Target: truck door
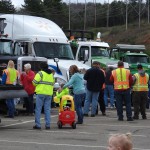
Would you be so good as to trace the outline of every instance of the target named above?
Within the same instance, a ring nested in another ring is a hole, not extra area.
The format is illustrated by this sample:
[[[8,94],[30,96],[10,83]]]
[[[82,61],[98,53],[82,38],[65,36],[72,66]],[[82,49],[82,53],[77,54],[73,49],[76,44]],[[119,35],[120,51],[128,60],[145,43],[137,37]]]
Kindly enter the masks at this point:
[[[91,46],[89,45],[79,45],[76,55],[76,60],[77,60],[89,66],[91,66],[91,60],[92,62],[91,57]]]

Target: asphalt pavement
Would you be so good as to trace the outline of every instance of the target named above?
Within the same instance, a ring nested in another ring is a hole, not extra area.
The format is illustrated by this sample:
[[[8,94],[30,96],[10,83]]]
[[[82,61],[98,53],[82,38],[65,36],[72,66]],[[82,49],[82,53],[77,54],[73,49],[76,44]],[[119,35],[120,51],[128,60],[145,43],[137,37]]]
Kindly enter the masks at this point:
[[[133,150],[150,150],[150,110],[147,110],[147,120],[143,120],[140,115],[140,120],[130,121],[126,121],[126,114],[124,109],[124,121],[118,121],[116,114],[116,109],[107,109],[106,116],[102,116],[100,112],[96,117],[84,117],[84,123],[81,125],[77,125],[77,129],[72,129],[69,125],[65,127],[64,125],[62,129],[58,129],[57,125],[58,115],[58,108],[52,108],[51,117],[51,130],[45,130],[44,125],[44,113],[41,117],[42,126],[42,130],[33,130],[32,128],[34,124],[34,116],[25,116],[21,114],[12,119],[8,118],[4,118],[1,114],[0,133],[0,150],[59,150],[107,150],[107,143],[108,137],[112,134],[119,133],[123,133],[132,132],[133,147],[134,146]]]

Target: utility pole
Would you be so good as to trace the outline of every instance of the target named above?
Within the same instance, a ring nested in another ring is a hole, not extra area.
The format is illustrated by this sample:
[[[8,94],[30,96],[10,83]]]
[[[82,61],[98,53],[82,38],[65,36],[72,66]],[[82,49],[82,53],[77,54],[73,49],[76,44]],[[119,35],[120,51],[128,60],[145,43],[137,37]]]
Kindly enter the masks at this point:
[[[86,0],[85,1],[85,8],[84,21],[84,31],[86,28]]]
[[[148,25],[149,23],[149,0],[147,0],[148,4]]]
[[[141,18],[141,0],[139,0],[139,28],[140,30]]]
[[[126,31],[128,28],[128,0],[126,0]]]
[[[108,4],[107,13],[107,29],[109,26],[109,0],[108,0]]]
[[[96,0],[95,1],[95,19],[94,24],[96,29],[96,18],[97,20],[96,11]]]
[[[70,15],[70,0],[69,1],[69,31],[70,29],[70,18],[71,20]]]

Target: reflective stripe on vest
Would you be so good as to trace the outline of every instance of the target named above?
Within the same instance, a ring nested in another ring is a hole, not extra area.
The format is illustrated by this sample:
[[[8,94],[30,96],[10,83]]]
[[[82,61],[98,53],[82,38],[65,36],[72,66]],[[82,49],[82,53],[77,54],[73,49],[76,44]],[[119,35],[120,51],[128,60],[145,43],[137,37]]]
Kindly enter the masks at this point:
[[[114,89],[128,89],[129,87],[129,79],[130,71],[124,68],[119,68],[117,69],[112,71],[112,74],[114,78]]]
[[[14,84],[15,80],[16,81],[18,74],[17,70],[13,68],[8,68],[3,71],[7,74],[5,75],[7,75],[6,84]]]
[[[148,91],[148,84],[149,76],[146,72],[145,74],[146,75],[142,77],[142,75],[141,77],[139,73],[134,74],[135,78],[136,76],[136,81],[134,85],[133,86],[133,91]]]
[[[54,80],[52,72],[51,74],[47,74],[46,72],[42,71],[41,71],[37,73],[33,81],[32,81],[36,86],[35,92],[38,94],[51,95],[53,94],[53,90]]]

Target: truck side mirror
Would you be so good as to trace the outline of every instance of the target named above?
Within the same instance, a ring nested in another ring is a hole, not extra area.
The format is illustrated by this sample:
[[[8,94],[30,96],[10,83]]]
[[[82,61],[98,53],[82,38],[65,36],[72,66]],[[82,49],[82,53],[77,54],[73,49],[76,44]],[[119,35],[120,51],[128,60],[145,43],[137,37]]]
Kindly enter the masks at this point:
[[[58,63],[59,61],[59,59],[58,58],[54,58],[54,62]]]

